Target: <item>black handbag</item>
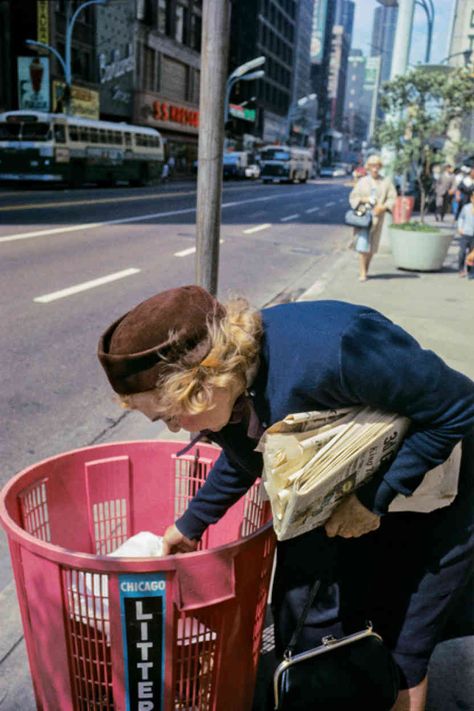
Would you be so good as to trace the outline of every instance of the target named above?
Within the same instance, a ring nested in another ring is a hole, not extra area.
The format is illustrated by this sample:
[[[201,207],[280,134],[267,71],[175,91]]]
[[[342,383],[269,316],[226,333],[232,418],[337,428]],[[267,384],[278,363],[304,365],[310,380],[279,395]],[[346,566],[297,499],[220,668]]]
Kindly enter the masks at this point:
[[[369,228],[372,223],[372,214],[370,210],[362,210],[357,208],[356,210],[351,209],[346,212],[345,217],[345,223],[350,226],[358,228]]]
[[[364,630],[339,639],[332,637],[324,637],[321,645],[298,654],[292,654],[308,613],[321,583],[317,581],[313,586],[290,642],[284,654],[284,659],[275,671],[273,679],[274,706],[276,711],[319,711],[326,710],[349,711],[359,708],[369,711],[388,711],[396,701],[399,689],[399,678],[398,669],[390,652],[379,635],[374,632],[370,623]]]

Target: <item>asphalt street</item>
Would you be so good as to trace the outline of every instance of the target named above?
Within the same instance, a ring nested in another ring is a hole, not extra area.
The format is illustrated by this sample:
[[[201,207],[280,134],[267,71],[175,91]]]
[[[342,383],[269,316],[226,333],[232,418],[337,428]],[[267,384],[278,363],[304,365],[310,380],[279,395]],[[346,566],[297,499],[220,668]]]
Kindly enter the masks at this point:
[[[0,276],[2,283],[0,298],[3,395],[2,402],[3,431],[0,456],[0,486],[18,471],[49,456],[106,439],[125,418],[132,416],[119,409],[96,359],[97,340],[105,327],[135,304],[162,289],[194,281],[196,183],[191,181],[146,188],[99,189],[92,187],[78,190],[0,189]],[[319,180],[303,185],[270,185],[234,182],[224,184],[219,277],[219,294],[222,299],[233,293],[246,296],[256,307],[292,297],[294,290],[311,286],[320,271],[347,242],[347,230],[342,224],[349,188],[343,181]],[[11,578],[3,532],[0,550],[0,591]]]

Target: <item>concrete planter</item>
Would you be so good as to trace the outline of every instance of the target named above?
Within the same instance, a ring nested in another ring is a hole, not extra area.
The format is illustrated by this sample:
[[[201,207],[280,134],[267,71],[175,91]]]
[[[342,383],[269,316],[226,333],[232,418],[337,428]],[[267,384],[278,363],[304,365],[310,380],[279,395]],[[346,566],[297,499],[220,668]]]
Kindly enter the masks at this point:
[[[397,225],[391,225],[389,228],[393,258],[398,268],[419,271],[437,271],[441,269],[447,254],[452,238],[452,234],[444,232],[437,227],[428,232],[402,229],[397,229]]]

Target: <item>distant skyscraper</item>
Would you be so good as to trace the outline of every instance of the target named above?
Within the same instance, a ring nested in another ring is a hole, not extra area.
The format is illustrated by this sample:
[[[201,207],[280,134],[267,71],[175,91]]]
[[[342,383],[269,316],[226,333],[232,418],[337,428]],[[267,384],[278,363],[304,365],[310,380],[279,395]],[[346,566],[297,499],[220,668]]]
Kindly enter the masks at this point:
[[[380,82],[388,81],[390,77],[391,66],[398,13],[398,7],[382,6],[375,7],[370,52],[371,56],[380,56]]]
[[[298,13],[296,27],[295,60],[293,74],[291,98],[292,104],[300,98],[309,94],[311,90],[310,77],[310,49],[312,33],[312,21],[314,4],[315,0],[300,0],[298,7]]]
[[[364,86],[366,78],[366,59],[361,49],[352,49],[349,55],[345,96],[344,113],[344,125],[350,140],[350,144],[353,150],[359,150],[361,146],[362,142],[366,140],[370,116],[370,107],[367,102],[364,91]]]

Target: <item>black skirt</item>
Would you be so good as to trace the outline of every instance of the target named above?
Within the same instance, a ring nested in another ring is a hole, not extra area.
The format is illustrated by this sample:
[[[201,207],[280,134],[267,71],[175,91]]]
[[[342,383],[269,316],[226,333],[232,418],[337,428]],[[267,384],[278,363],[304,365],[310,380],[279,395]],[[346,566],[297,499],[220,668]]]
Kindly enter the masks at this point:
[[[325,581],[309,613],[299,643],[298,652],[316,646],[328,633],[338,637],[363,629],[369,620],[391,650],[400,669],[403,689],[415,686],[425,677],[433,649],[442,636],[448,618],[472,573],[474,538],[474,436],[464,440],[458,495],[451,505],[428,514],[408,513],[390,513],[382,517],[380,528],[359,538],[327,538],[323,526],[296,538],[278,543],[276,572],[272,598],[277,656],[282,656],[313,582],[317,578]]]

